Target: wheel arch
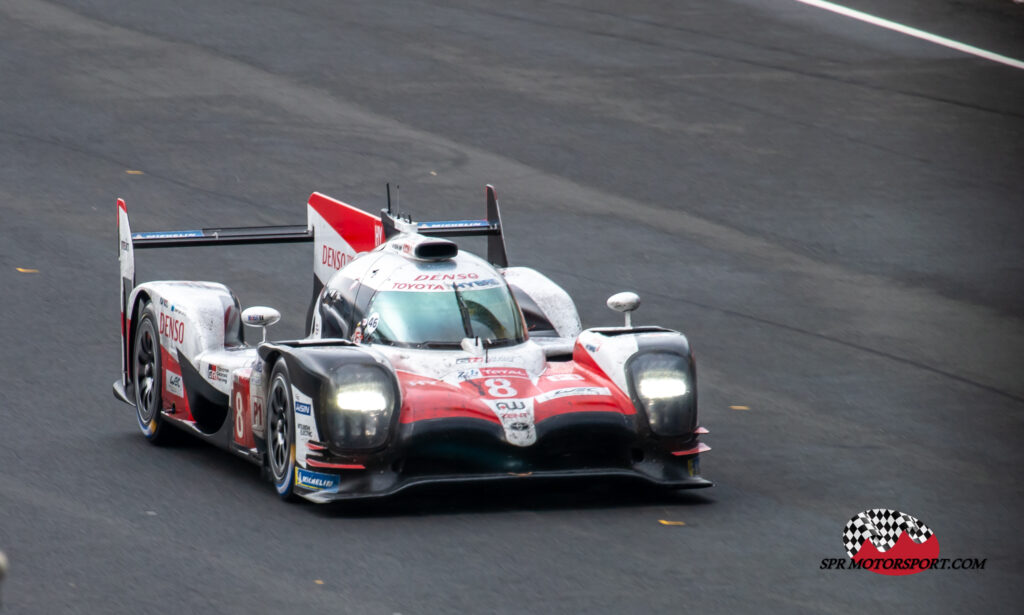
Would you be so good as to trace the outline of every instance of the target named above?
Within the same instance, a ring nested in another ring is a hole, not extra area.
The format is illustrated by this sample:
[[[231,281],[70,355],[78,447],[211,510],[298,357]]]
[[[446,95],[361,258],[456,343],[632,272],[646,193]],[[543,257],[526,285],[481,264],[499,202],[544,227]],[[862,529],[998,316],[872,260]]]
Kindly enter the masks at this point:
[[[139,319],[137,315],[141,310],[141,306],[152,302],[149,292],[145,290],[139,290],[133,300],[128,316],[130,325],[128,329],[126,342],[127,346],[126,351],[126,356],[131,357],[131,351],[133,347]],[[126,382],[131,383],[134,375],[134,371],[133,361],[129,360],[126,366]]]

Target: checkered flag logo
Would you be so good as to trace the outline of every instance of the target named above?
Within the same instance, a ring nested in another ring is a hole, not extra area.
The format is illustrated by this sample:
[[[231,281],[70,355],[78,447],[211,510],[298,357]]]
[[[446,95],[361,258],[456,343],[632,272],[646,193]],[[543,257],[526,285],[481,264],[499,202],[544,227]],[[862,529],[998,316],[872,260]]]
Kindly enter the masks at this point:
[[[895,510],[885,509],[872,509],[863,512],[852,518],[845,528],[843,539],[848,555],[852,558],[859,552],[865,541],[869,540],[880,553],[885,553],[894,546],[901,535],[907,532],[915,543],[924,544],[934,533],[917,518]]]

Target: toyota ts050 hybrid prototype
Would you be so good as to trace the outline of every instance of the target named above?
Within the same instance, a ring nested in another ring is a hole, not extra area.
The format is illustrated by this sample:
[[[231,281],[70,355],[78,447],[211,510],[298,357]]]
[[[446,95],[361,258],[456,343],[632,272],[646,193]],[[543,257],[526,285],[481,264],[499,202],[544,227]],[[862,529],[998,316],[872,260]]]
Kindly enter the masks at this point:
[[[624,327],[582,329],[574,303],[564,290],[533,268],[509,267],[494,188],[487,186],[487,219],[418,223],[384,209],[378,217],[316,192],[308,199],[306,225],[131,233],[125,201],[117,200],[121,294],[122,375],[114,385],[115,397],[136,407],[138,424],[146,439],[159,443],[176,427],[261,465],[283,499],[302,497],[317,502],[390,495],[416,484],[573,477],[632,477],[672,489],[708,487],[712,484],[699,475],[699,455],[708,449],[699,439],[695,362],[686,338],[678,332],[653,326],[631,326],[630,313],[640,301],[632,292],[613,295],[608,306],[626,313]],[[289,242],[313,242],[313,297],[306,315],[306,338],[267,342],[267,328],[281,317],[272,307],[242,309],[233,292],[221,283],[194,281],[135,282],[134,251],[147,248]],[[447,237],[486,236],[487,260],[461,250]],[[245,343],[243,325],[263,328],[261,343]]]

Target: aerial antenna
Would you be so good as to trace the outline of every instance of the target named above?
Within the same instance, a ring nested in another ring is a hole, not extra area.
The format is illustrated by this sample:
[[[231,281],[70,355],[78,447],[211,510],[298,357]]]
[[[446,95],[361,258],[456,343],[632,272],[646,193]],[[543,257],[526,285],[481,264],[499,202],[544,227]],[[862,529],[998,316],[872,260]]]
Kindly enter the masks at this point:
[[[387,212],[390,216],[392,210],[391,205],[391,198],[390,183],[388,182],[386,183],[387,199]]]
[[[399,217],[400,215],[400,185],[396,184],[395,197],[395,209]]]

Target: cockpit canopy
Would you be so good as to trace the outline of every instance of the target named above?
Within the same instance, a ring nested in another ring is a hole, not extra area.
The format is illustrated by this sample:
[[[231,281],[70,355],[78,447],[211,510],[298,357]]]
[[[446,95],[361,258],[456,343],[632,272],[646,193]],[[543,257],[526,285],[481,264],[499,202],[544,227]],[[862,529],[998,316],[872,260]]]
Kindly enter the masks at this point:
[[[458,348],[462,339],[478,337],[486,344],[497,346],[514,345],[525,341],[522,317],[509,288],[502,282],[483,288],[460,288],[458,281],[444,284],[448,290],[419,291],[383,290],[376,293],[371,300],[363,333],[363,342],[426,348]]]
[[[527,339],[522,312],[504,278],[489,263],[467,252],[459,252],[453,258],[437,261],[410,258],[402,251],[382,248],[356,260],[331,279],[321,295],[316,308],[322,324],[319,337],[339,337],[361,342],[416,348],[457,349],[464,338],[479,338],[484,345],[494,347],[520,344]]]

